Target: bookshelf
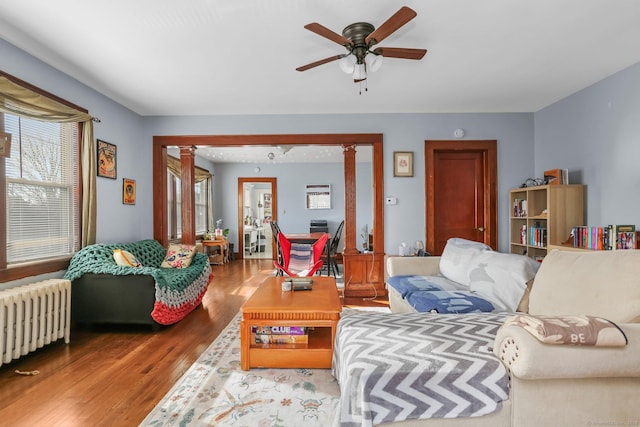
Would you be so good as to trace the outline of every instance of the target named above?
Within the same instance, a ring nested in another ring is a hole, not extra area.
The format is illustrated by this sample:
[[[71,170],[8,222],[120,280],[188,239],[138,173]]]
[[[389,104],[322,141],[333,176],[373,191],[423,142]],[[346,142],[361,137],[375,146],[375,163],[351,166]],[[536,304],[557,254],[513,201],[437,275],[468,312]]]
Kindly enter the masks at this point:
[[[547,185],[514,189],[509,192],[510,204],[510,253],[525,254],[535,259],[543,258],[550,246],[558,246],[569,238],[573,227],[584,224],[584,186],[580,184],[569,184],[565,185]]]

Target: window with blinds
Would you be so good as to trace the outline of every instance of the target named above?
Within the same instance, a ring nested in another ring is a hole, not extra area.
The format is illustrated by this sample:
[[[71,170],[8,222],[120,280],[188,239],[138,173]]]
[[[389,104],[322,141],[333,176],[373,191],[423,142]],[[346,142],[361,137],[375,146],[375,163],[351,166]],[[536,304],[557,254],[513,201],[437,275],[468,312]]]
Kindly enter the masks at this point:
[[[167,202],[169,238],[170,240],[182,237],[181,236],[181,179],[170,171],[167,174],[167,187],[168,189]],[[210,214],[211,210],[210,206],[211,200],[210,195],[211,177],[194,184],[195,218],[195,231],[198,236],[208,231],[211,221]]]
[[[211,178],[195,183],[194,187],[195,199],[195,230],[197,235],[203,234],[204,232],[208,231],[208,224],[213,222],[209,220],[208,215],[209,189],[208,191],[210,179]]]
[[[4,120],[4,131],[12,135],[10,155],[5,161],[7,234],[7,265],[62,256],[69,256],[78,250],[80,245],[79,226],[79,195],[75,185],[78,181],[79,148],[77,123],[60,123],[44,122],[8,114],[0,115]]]

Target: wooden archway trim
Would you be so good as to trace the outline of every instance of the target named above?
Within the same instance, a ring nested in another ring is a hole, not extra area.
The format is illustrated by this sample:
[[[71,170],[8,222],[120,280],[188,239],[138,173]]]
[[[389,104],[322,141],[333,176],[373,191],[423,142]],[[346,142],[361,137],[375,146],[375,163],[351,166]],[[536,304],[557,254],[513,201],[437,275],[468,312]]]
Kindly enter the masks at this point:
[[[384,255],[384,249],[383,156],[383,134],[377,134],[346,133],[348,134],[284,134],[262,135],[169,135],[153,137],[153,230],[154,238],[166,246],[168,242],[167,230],[168,218],[167,207],[166,160],[166,153],[167,147],[214,146],[257,146],[264,145],[268,146],[289,145],[336,145],[345,147],[349,146],[370,145],[373,149],[373,175],[372,179],[373,221],[372,227],[375,249]],[[350,250],[357,247],[357,241],[356,224],[349,224],[345,223],[345,249]],[[345,176],[355,177],[355,164],[345,164]],[[185,229],[185,225],[195,227],[194,223],[183,223],[182,235],[195,235],[195,228]],[[353,202],[346,201],[345,206],[350,206],[355,200],[356,194],[345,193],[345,197]]]

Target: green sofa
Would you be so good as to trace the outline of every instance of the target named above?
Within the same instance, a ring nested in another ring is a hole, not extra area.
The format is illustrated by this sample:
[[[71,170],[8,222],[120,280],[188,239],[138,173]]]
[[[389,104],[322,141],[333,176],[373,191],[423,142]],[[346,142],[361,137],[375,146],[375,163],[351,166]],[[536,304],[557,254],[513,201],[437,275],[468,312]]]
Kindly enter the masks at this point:
[[[150,239],[131,243],[90,245],[80,250],[72,259],[64,277],[72,281],[72,321],[77,324],[102,323],[125,323],[159,325],[168,325],[178,322],[200,304],[207,289],[211,274],[211,268],[206,255],[199,253],[195,254],[188,268],[164,268],[160,266],[167,252],[166,248],[156,241]],[[130,252],[141,262],[141,267],[122,266],[117,264],[113,256],[115,248]]]

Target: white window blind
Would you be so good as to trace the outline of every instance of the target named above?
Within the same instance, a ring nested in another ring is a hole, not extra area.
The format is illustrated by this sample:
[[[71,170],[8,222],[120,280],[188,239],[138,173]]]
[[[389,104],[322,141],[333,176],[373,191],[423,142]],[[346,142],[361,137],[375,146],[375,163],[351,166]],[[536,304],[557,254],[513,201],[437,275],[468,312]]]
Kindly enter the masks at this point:
[[[198,235],[207,231],[208,227],[208,185],[209,179],[199,182],[194,185],[195,201],[195,231]]]
[[[181,237],[181,182],[180,177],[176,175],[174,171],[168,169],[167,178],[167,190],[168,188],[167,200],[169,239]],[[209,230],[211,206],[210,188],[212,179],[209,177],[194,184],[195,206],[195,232],[197,236]],[[175,230],[175,236],[173,235],[172,230]],[[175,229],[173,227],[175,221]]]
[[[78,147],[78,123],[59,123],[45,122],[4,114],[5,132],[12,134],[11,155],[6,161],[7,193],[7,260],[9,264],[69,255],[78,250],[80,245],[79,226],[79,197],[74,186],[77,181]]]
[[[170,171],[167,174],[167,187],[168,191],[167,200],[168,204],[167,208],[169,213],[168,218],[168,232],[169,239],[175,239],[181,237],[181,187],[180,178],[175,175]]]

